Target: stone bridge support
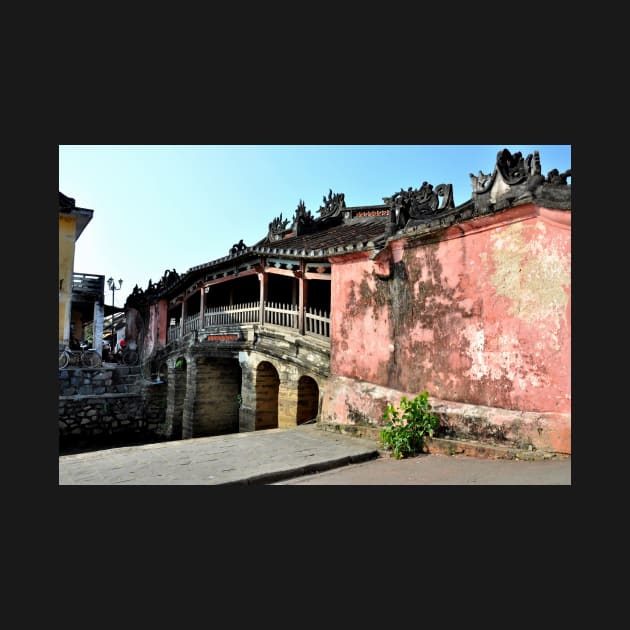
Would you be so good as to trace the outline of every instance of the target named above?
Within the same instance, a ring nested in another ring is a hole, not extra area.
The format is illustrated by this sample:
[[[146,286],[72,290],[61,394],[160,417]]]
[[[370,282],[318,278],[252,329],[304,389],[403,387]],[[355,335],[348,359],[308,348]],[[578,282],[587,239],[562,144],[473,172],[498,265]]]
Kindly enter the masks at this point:
[[[270,428],[284,428],[293,427],[303,422],[317,417],[321,406],[321,400],[327,378],[312,373],[297,365],[255,351],[240,353],[239,360],[242,372],[242,403],[239,413],[239,431],[249,431]]]
[[[201,335],[189,335],[154,360],[154,370],[168,381],[164,434],[171,439],[183,439],[247,431],[292,427],[318,418],[328,378],[329,348],[328,343],[291,333],[257,328],[250,334],[244,335],[237,341],[210,342]]]
[[[166,362],[168,368],[167,372],[168,388],[166,411],[165,433],[172,439],[182,439],[239,432],[238,415],[241,373],[238,361],[228,357],[214,357],[193,353],[189,350],[178,353],[173,353]]]
[[[167,363],[167,400],[166,411],[165,432],[166,436],[174,440],[183,438],[183,414],[184,400],[186,396],[187,380],[187,364],[185,358],[178,354],[177,356],[171,357]],[[181,365],[176,366],[176,361],[181,358]]]

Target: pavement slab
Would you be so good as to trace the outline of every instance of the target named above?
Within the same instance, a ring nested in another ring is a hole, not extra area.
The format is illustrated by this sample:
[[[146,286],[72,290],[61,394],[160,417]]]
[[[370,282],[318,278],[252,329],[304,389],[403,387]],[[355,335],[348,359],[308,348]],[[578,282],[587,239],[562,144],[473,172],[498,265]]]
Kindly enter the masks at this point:
[[[374,441],[322,431],[311,424],[287,429],[274,429],[125,447],[59,456],[59,485],[87,484],[92,485],[169,485],[173,484],[198,485],[260,484],[376,458],[380,454]]]
[[[384,453],[377,441],[321,429],[314,424],[284,429],[274,429],[131,446],[64,455],[59,457],[59,485],[342,485],[571,485],[571,457],[536,461],[479,458],[466,455],[424,454],[398,460]]]

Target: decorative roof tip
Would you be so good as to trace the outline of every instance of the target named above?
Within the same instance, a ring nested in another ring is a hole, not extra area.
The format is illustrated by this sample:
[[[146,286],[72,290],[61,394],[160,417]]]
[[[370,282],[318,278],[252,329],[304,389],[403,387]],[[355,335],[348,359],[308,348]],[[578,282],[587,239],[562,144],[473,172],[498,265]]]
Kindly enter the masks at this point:
[[[390,223],[386,233],[391,234],[395,231],[412,226],[418,222],[424,222],[431,216],[454,208],[452,184],[441,184],[435,187],[425,181],[420,188],[416,189],[409,187],[406,191],[401,188],[400,192],[395,193],[390,197],[383,198],[390,211]],[[439,197],[443,197],[440,205]]]
[[[217,266],[244,253],[255,255],[274,254],[299,257],[322,257],[381,247],[383,240],[400,236],[406,230],[416,233],[425,233],[484,214],[531,202],[550,208],[563,210],[571,208],[571,168],[561,173],[558,169],[553,169],[543,176],[538,150],[524,157],[520,152],[512,153],[506,147],[497,153],[496,162],[492,173],[485,174],[480,170],[478,175],[469,174],[472,188],[472,197],[461,205],[455,208],[452,184],[443,183],[434,187],[425,180],[419,188],[410,187],[383,198],[384,205],[347,208],[344,193],[335,193],[330,189],[318,211],[321,216],[316,220],[300,198],[291,223],[281,214],[270,222],[267,236],[252,246],[247,246],[242,239],[231,247],[228,255],[202,265],[192,267],[189,272]],[[75,200],[59,192],[60,209],[75,208]],[[333,228],[328,237],[303,238],[313,232],[324,232]],[[148,290],[156,290],[160,283],[154,284],[150,281]],[[355,225],[365,227],[363,232],[350,227]],[[348,218],[362,218],[361,222],[348,221]]]
[[[294,215],[293,223],[291,229],[295,231],[296,235],[300,235],[309,232],[315,222],[313,215],[306,208],[304,201],[300,199]]]
[[[328,198],[323,196],[324,205],[320,207],[318,211],[320,214],[320,219],[328,219],[338,217],[341,211],[341,210],[346,208],[345,195],[344,193],[333,194],[332,189],[329,189]]]
[[[289,222],[289,219],[282,219],[282,213],[280,213],[279,217],[274,218],[269,224],[268,239],[270,241],[279,239],[286,230],[287,226]]]
[[[59,206],[63,208],[72,208],[76,207],[76,203],[75,199],[67,196],[60,191],[58,191],[58,196],[59,194],[58,200]]]
[[[560,209],[569,209],[571,192],[568,180],[571,175],[571,168],[562,173],[555,169],[550,170],[546,177],[542,175],[540,156],[538,150],[524,158],[519,151],[513,154],[505,148],[498,152],[493,173],[485,174],[480,170],[478,175],[469,174],[473,190],[473,199],[475,210],[481,211],[498,210],[530,201],[534,201]]]
[[[238,243],[233,244],[229,252],[229,256],[234,256],[248,249],[247,248],[247,247],[244,243],[242,238]]]

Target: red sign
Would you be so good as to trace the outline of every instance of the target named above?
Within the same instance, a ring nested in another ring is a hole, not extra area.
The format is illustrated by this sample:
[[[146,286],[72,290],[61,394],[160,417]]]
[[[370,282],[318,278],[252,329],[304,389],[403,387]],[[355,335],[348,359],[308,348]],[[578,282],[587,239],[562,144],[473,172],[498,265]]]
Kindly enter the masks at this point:
[[[207,338],[208,341],[238,341],[238,335],[234,334],[225,334],[223,335],[209,335]]]

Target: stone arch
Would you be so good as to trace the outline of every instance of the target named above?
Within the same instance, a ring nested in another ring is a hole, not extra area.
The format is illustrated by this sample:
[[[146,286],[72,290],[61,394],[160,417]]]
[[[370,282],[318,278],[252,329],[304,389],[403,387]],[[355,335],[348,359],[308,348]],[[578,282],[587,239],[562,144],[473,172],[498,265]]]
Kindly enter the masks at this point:
[[[157,374],[157,378],[165,383],[169,382],[168,381],[168,372],[169,372],[167,363],[166,362],[162,362],[159,366]]]
[[[187,386],[188,367],[185,357],[181,356],[174,361],[173,368],[169,369],[167,408],[167,413],[166,415],[167,423],[171,425],[171,439],[177,440],[190,436],[185,436],[183,430],[183,412]]]
[[[304,375],[298,379],[297,397],[296,425],[302,424],[317,417],[319,412],[319,387],[314,378]]]
[[[256,394],[255,430],[278,428],[278,402],[280,378],[277,370],[271,362],[267,361],[261,361],[256,368],[256,384],[255,388]]]
[[[189,357],[187,384],[183,413],[183,436],[189,438],[234,433],[239,431],[239,396],[241,388],[241,368],[237,359],[225,356],[221,357],[214,356],[210,353],[196,354]]]

